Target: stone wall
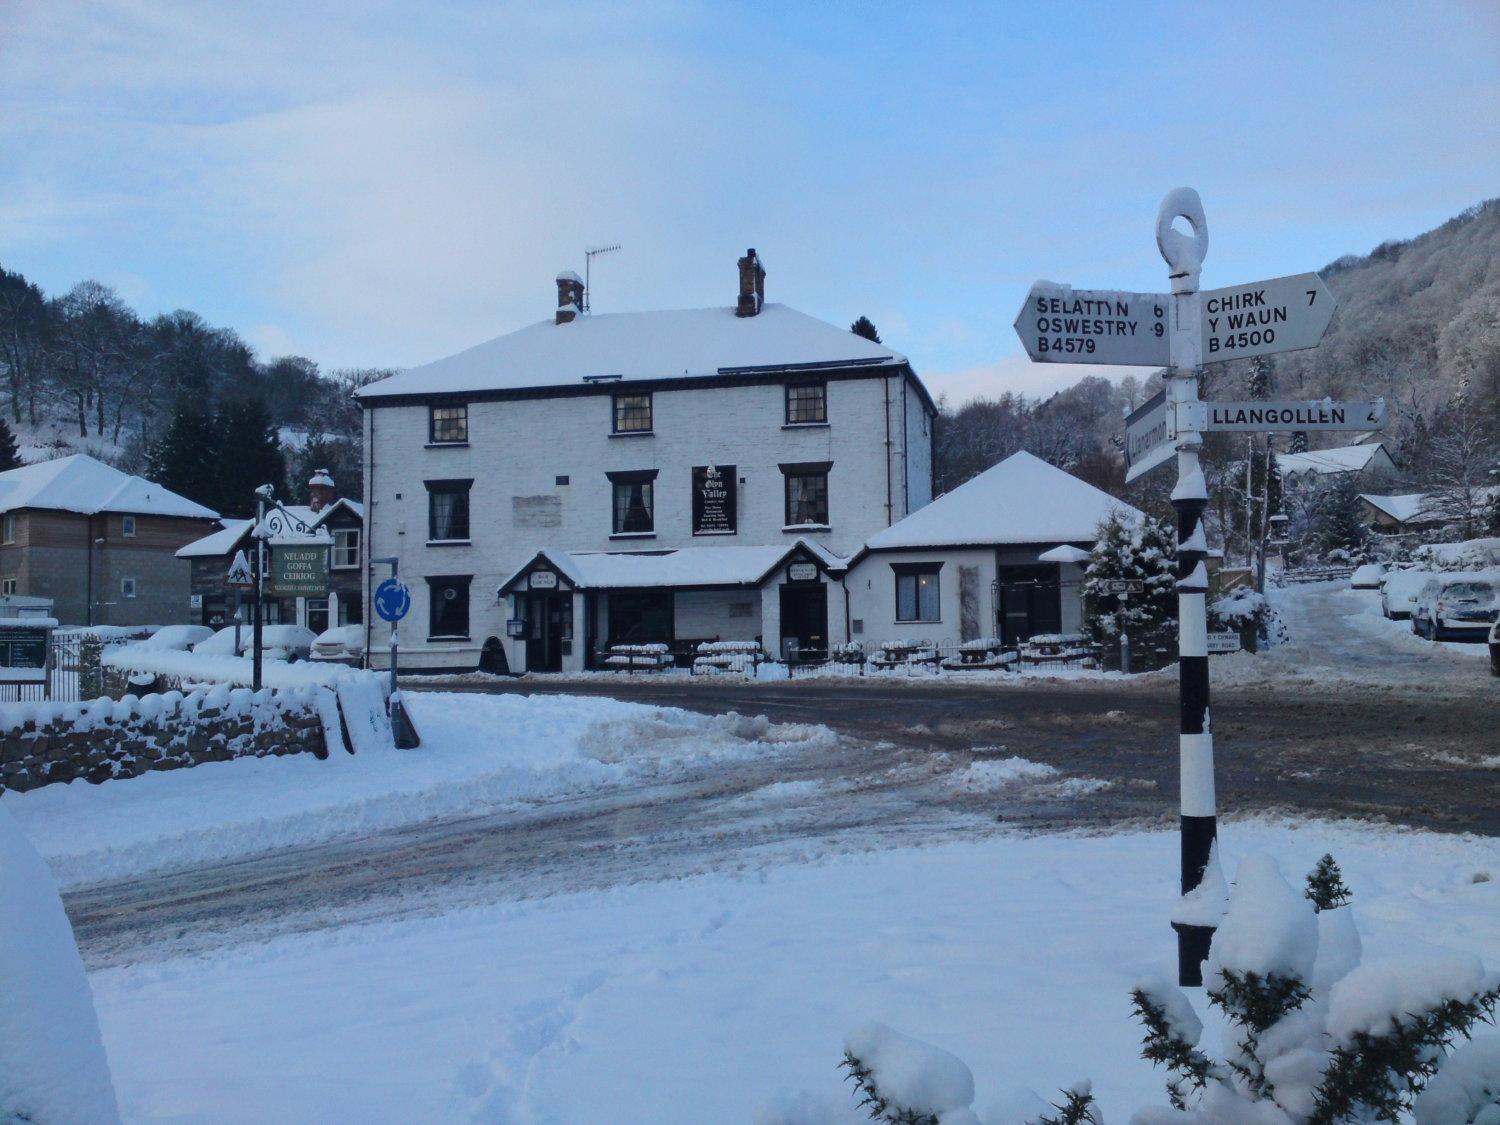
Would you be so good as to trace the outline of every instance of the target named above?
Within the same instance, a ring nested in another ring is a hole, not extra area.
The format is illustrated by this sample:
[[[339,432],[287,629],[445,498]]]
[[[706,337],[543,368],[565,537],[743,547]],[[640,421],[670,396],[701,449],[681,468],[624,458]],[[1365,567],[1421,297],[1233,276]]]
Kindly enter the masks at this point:
[[[53,783],[82,779],[92,783],[243,757],[310,753],[326,759],[330,745],[343,747],[334,693],[324,687],[253,691],[243,688],[217,687],[185,694],[177,692],[120,699],[100,698],[84,704],[17,704],[0,708],[0,790],[25,791]]]

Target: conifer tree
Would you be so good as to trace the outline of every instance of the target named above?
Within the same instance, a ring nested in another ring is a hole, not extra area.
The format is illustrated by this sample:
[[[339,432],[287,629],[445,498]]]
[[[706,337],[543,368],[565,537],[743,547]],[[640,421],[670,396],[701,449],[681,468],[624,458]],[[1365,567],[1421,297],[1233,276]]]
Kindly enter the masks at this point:
[[[851,325],[850,331],[857,335],[876,343],[882,342],[875,325],[866,317],[862,315]]]
[[[214,424],[217,434],[215,457],[221,502],[218,507],[222,514],[250,515],[255,510],[255,489],[264,484],[271,484],[277,498],[285,503],[297,498],[289,497],[286,484],[286,466],[277,428],[260,399],[249,398],[226,404],[217,414]]]
[[[148,451],[146,474],[150,479],[183,496],[222,512],[222,497],[216,451],[218,437],[212,418],[207,411],[186,400],[177,406],[165,431]]]
[[[22,464],[14,435],[8,424],[4,419],[0,417],[0,472],[16,468]]]

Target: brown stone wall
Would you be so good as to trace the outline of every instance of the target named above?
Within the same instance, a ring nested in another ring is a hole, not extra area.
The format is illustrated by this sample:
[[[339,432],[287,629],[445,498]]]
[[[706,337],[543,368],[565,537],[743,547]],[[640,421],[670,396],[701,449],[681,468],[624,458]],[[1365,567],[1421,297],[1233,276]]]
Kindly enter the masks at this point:
[[[186,695],[172,694],[29,709],[32,716],[0,733],[0,790],[25,791],[53,783],[82,779],[92,783],[138,776],[150,770],[168,770],[243,757],[312,753],[321,758],[327,757],[327,744],[315,692],[322,689],[281,691],[220,688]]]

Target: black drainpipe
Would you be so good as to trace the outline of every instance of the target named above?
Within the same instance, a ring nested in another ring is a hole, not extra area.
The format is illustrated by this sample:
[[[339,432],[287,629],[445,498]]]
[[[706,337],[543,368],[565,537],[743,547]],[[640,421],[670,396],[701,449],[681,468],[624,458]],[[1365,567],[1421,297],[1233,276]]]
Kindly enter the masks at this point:
[[[368,432],[364,454],[364,466],[367,471],[364,492],[364,527],[362,535],[363,549],[363,577],[361,595],[364,602],[363,613],[365,624],[365,668],[371,667],[371,650],[373,607],[373,600],[370,595],[371,578],[369,561],[372,551],[374,459],[375,407],[371,405],[364,407],[367,414]]]
[[[887,480],[887,498],[886,502],[887,520],[887,527],[893,523],[892,475],[891,470],[892,444],[890,418],[890,398],[889,375],[883,378],[885,428],[885,465]]]

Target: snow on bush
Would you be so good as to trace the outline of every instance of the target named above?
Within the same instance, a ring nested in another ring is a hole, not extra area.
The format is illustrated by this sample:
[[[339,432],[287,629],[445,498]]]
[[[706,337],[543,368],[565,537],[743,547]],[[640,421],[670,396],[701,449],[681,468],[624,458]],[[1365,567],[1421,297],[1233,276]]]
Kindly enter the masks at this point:
[[[903,1034],[879,1022],[869,1021],[851,1030],[845,1037],[844,1066],[860,1089],[874,1119],[895,1122],[931,1122],[935,1125],[953,1125],[976,1120],[969,1108],[974,1100],[974,1079],[967,1065],[950,1053]]]
[[[1500,565],[1500,537],[1473,539],[1455,543],[1430,544],[1414,548],[1410,558],[1426,570],[1439,571],[1477,570]]]
[[[0,802],[0,965],[4,965],[5,985],[0,990],[0,1121],[101,1125],[119,1120],[115,1095],[90,989],[71,929],[54,882],[44,862],[21,833],[8,808]]]
[[[1454,1052],[1439,1072],[1413,1101],[1414,1125],[1500,1125],[1500,1035],[1475,1038]]]

